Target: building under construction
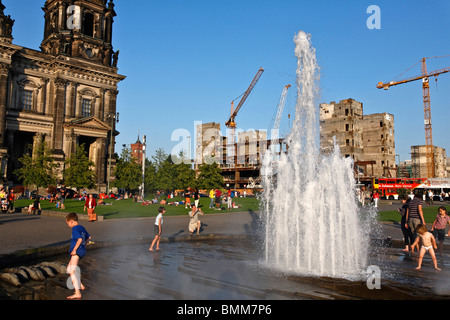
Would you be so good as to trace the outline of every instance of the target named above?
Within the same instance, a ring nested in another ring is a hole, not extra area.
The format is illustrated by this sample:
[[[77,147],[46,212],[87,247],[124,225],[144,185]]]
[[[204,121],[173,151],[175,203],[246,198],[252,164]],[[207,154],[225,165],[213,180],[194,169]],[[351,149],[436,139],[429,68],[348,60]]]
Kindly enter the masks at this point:
[[[411,146],[411,175],[408,177],[417,178],[427,177],[427,145],[419,145],[417,146]],[[444,148],[433,146],[433,158],[435,177],[440,178],[447,178],[447,162],[446,151]]]
[[[220,123],[211,122],[197,125],[196,140],[196,154],[194,162],[195,169],[198,170],[199,166],[205,163],[209,164],[215,162],[218,164],[221,169],[225,184],[231,188],[241,189],[248,188],[259,188],[261,178],[260,171],[262,164],[262,158],[266,150],[272,146],[272,141],[267,139],[267,131],[252,130],[237,133],[237,143],[229,143],[229,138],[221,134],[221,128]],[[276,149],[278,153],[286,151],[286,146],[282,140],[277,140],[273,142],[277,144]]]
[[[387,113],[380,113],[367,115],[363,115],[363,104],[353,99],[348,99],[338,102],[324,103],[320,104],[320,147],[322,153],[327,154],[333,149],[335,140],[339,147],[342,155],[353,159],[355,164],[355,178],[359,177],[359,181],[369,183],[373,177],[396,177],[394,122],[394,115]],[[234,188],[255,188],[260,187],[262,159],[265,152],[270,148],[275,151],[278,155],[287,151],[288,147],[283,139],[275,140],[268,140],[266,131],[247,131],[237,133],[237,142],[228,141],[230,137],[222,136],[220,123],[211,122],[197,125],[195,166],[197,170],[200,164],[214,162],[218,163],[227,186]]]
[[[353,158],[356,170],[360,181],[369,181],[374,177],[396,177],[395,150],[394,123],[394,115],[387,113],[380,113],[365,115],[363,113],[363,104],[353,99],[346,99],[339,102],[324,103],[320,104],[320,142],[321,152],[325,154],[333,150],[335,140],[343,156]]]

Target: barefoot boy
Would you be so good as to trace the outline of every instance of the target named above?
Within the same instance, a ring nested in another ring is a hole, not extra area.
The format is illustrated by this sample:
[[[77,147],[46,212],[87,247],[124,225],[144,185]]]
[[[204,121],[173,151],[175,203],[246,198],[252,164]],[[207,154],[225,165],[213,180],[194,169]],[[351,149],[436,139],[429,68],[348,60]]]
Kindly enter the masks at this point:
[[[166,211],[164,207],[159,207],[158,211],[159,213],[155,220],[154,229],[154,234],[155,236],[153,240],[149,249],[149,251],[154,251],[153,247],[156,243],[156,250],[160,250],[159,245],[161,237],[162,232],[163,216],[164,212]]]
[[[434,266],[436,270],[442,270],[437,267],[437,261],[434,249],[437,249],[436,242],[434,237],[427,229],[425,225],[419,224],[417,227],[417,232],[418,236],[415,240],[412,246],[412,252],[414,252],[414,247],[419,245],[418,244],[420,238],[422,241],[422,245],[419,251],[419,255],[418,266],[416,269],[421,269],[422,260],[426,252],[428,251],[432,259]]]
[[[67,273],[70,275],[75,292],[72,296],[66,298],[71,300],[76,299],[81,299],[81,291],[79,290],[84,290],[84,287],[80,280],[79,274],[76,273],[78,266],[79,259],[83,258],[86,252],[86,241],[91,238],[89,234],[83,226],[78,224],[78,217],[76,213],[69,213],[66,217],[66,222],[68,226],[72,229],[71,243],[69,251],[71,257],[67,267]]]

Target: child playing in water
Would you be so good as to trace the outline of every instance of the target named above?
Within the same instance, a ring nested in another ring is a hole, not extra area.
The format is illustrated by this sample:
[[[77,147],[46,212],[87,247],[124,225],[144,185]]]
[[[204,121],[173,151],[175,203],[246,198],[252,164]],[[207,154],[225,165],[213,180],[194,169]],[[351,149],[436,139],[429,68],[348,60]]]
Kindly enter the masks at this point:
[[[78,224],[78,217],[76,213],[69,213],[66,217],[66,222],[68,226],[72,229],[72,235],[70,248],[69,252],[71,257],[67,267],[67,271],[70,275],[75,292],[72,296],[66,298],[71,300],[76,299],[81,299],[81,294],[80,290],[84,290],[85,288],[81,282],[79,272],[77,273],[79,259],[83,258],[86,252],[86,241],[91,238],[89,234],[84,227]]]
[[[434,222],[432,226],[431,231],[434,237],[438,239],[439,243],[439,254],[442,255],[443,244],[445,239],[445,236],[449,236],[450,234],[450,229],[449,232],[445,233],[447,224],[450,224],[450,218],[447,214],[447,212],[446,207],[442,206],[438,208],[438,213]]]
[[[159,207],[158,211],[159,213],[155,220],[154,227],[154,238],[149,249],[149,251],[154,251],[153,247],[154,247],[156,243],[156,250],[160,250],[159,245],[161,237],[162,232],[163,216],[164,212],[166,211],[164,207]]]
[[[418,242],[419,244],[419,239],[422,240],[422,245],[419,251],[419,255],[418,266],[416,269],[421,269],[422,260],[426,252],[428,251],[432,259],[434,266],[436,270],[441,270],[437,265],[437,261],[434,249],[437,249],[436,242],[434,237],[427,229],[425,225],[419,224],[416,229],[418,236],[415,240],[412,246],[412,252],[414,252],[414,247],[419,247]]]

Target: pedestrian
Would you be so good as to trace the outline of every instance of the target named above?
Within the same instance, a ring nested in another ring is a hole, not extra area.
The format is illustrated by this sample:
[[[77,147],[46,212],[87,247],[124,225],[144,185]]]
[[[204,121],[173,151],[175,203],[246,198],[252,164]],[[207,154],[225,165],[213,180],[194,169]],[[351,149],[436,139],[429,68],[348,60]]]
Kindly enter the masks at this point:
[[[69,251],[70,255],[70,260],[67,267],[67,273],[70,275],[75,293],[66,299],[72,300],[77,299],[81,299],[81,290],[85,289],[84,285],[81,283],[81,279],[78,264],[80,259],[82,259],[86,253],[86,241],[90,239],[90,235],[84,227],[78,223],[78,217],[76,213],[69,213],[66,217],[66,222],[68,226],[72,229],[71,243]]]
[[[198,189],[196,187],[194,194],[194,199],[195,207],[197,207],[198,209],[199,205],[199,198],[200,198]]]
[[[4,198],[6,197],[6,193],[3,186],[0,186],[0,198]]]
[[[221,198],[222,192],[218,189],[216,189],[215,192],[215,200],[216,208],[219,208],[221,203]]]
[[[86,200],[84,208],[84,210],[85,212],[87,208],[88,219],[89,217],[89,222],[93,222],[97,220],[97,216],[95,212],[95,209],[97,205],[96,201],[92,194],[89,194],[89,196]]]
[[[190,191],[188,188],[185,193],[185,208],[191,208],[191,201],[190,197],[191,199]]]
[[[65,208],[65,200],[67,196],[67,190],[64,183],[63,185],[62,183],[62,187],[60,189],[61,198],[60,199],[60,209],[64,210]]]
[[[192,234],[193,236],[194,231],[197,230],[197,234],[198,236],[201,228],[201,222],[199,219],[199,214],[203,215],[204,214],[202,210],[194,205],[189,213],[189,215],[190,219],[188,228],[191,236]]]
[[[229,188],[227,191],[227,209],[230,210],[232,209],[232,202],[231,191]]]
[[[373,193],[374,207],[377,208],[378,206],[379,195],[377,191],[375,191],[374,195]]]
[[[431,228],[431,231],[434,237],[438,239],[439,243],[439,254],[442,255],[443,244],[445,239],[445,236],[450,236],[450,228],[448,233],[447,234],[445,233],[446,229],[446,225],[449,224],[450,226],[450,218],[447,214],[447,212],[446,207],[442,206],[438,208],[438,213],[435,220],[434,221]]]
[[[212,188],[209,193],[210,201],[210,203],[209,208],[213,208],[214,207],[214,203],[215,193],[213,188]]]
[[[162,232],[163,216],[163,215],[166,211],[164,207],[159,207],[158,212],[159,213],[155,220],[154,227],[154,238],[149,249],[149,251],[154,251],[153,247],[154,247],[156,243],[156,250],[160,250],[159,246]]]
[[[9,205],[8,210],[11,214],[12,213],[14,212],[14,208],[15,196],[14,191],[11,187],[9,194],[8,192],[7,198]]]
[[[401,223],[400,223],[404,238],[405,248],[403,251],[409,251],[411,250],[411,246],[414,241],[411,231],[411,229],[406,227],[406,216],[408,205],[408,199],[406,196],[402,196],[401,199],[402,205],[401,207],[397,209],[401,216]]]
[[[37,195],[33,203],[29,205],[28,212],[30,214],[39,214],[38,210],[41,211],[41,207],[39,198]]]
[[[420,238],[422,241],[422,246],[418,249],[419,253],[418,266],[416,269],[421,269],[421,267],[424,255],[427,252],[429,252],[436,270],[441,270],[437,265],[437,261],[434,249],[437,249],[436,242],[434,236],[429,232],[424,224],[419,224],[417,227],[417,232],[419,236],[416,239],[412,246],[412,252],[414,252],[414,247],[419,247],[418,243]]]
[[[414,197],[408,202],[408,205],[406,217],[406,224],[405,226],[411,230],[414,241],[417,235],[416,229],[419,224],[426,224],[424,219],[422,207],[423,207],[423,201],[422,201],[418,190],[416,189],[414,193]]]

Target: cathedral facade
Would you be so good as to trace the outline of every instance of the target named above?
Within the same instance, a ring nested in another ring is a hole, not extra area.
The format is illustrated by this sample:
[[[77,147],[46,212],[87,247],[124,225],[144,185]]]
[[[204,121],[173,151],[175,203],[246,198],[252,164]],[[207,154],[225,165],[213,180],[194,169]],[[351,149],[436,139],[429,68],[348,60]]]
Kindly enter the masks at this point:
[[[4,180],[14,183],[18,183],[14,172],[20,165],[19,159],[25,154],[32,154],[33,148],[42,141],[51,149],[55,160],[59,165],[59,179],[63,179],[64,161],[74,153],[78,145],[84,145],[90,159],[94,162],[98,183],[104,186],[109,182],[112,157],[114,150],[115,137],[118,133],[115,128],[118,120],[116,105],[118,83],[126,78],[118,73],[117,63],[119,51],[114,51],[112,44],[112,30],[115,14],[113,1],[101,0],[46,0],[43,8],[45,23],[43,40],[39,51],[13,44],[13,30],[14,20],[5,14],[5,7],[0,0],[0,150],[1,174]]]

